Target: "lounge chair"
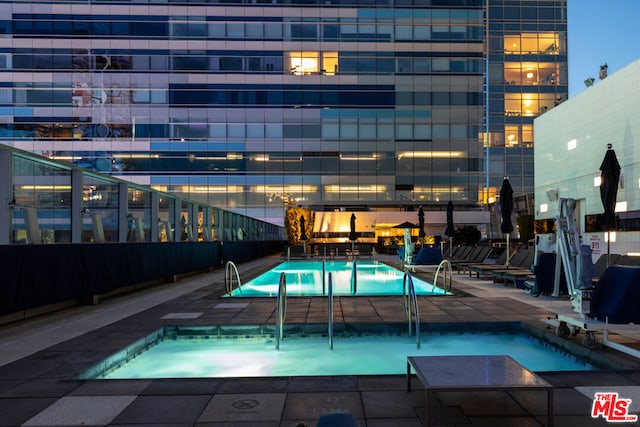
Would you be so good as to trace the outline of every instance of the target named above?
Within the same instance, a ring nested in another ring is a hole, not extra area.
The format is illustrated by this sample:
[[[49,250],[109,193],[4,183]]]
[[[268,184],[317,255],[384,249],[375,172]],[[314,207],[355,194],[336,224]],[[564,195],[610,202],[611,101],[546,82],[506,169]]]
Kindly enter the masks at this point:
[[[484,262],[490,254],[493,248],[486,246],[487,247],[478,246],[471,252],[467,259],[463,260],[455,260],[451,261],[452,269],[458,271],[459,274],[464,268],[464,266],[471,264],[475,264]]]
[[[428,268],[433,268],[439,265],[443,258],[441,249],[438,247],[424,247],[419,250],[418,253],[411,264],[405,264],[405,268],[415,272],[417,269]]]
[[[461,246],[456,249],[451,257],[447,257],[450,261],[463,260],[465,259],[474,248],[473,246]]]
[[[622,255],[617,259],[615,263],[616,265],[629,266],[640,266],[640,256],[624,255]]]
[[[527,248],[517,253],[512,259],[507,268],[492,271],[491,273],[494,283],[512,281],[516,278],[524,278],[532,275],[531,265],[533,265],[535,252],[533,248]]]
[[[477,265],[473,268],[477,278],[488,278],[492,276],[492,272],[498,271],[505,270],[509,269],[506,264],[506,259],[501,263],[492,264],[481,266],[483,265]],[[526,246],[522,246],[514,252],[510,252],[509,257],[510,255],[509,265],[511,266],[518,267],[525,257],[529,256],[530,251],[533,258],[533,249]]]
[[[500,266],[504,267],[506,265],[507,257],[507,250],[503,250],[497,258],[492,258],[491,256],[486,259],[481,263],[474,263],[465,265],[463,271],[468,272],[471,278],[475,272],[477,278],[479,278],[479,271],[483,268],[487,266]]]
[[[613,265],[608,267],[599,279],[598,284],[593,291],[590,309],[590,316],[602,321],[608,320],[609,323],[617,324],[636,323],[640,323],[640,288],[637,283],[640,283],[640,268],[636,266],[622,265]]]
[[[601,254],[594,264],[594,269],[592,281],[592,284],[596,284],[608,266],[612,265],[616,265],[621,256],[620,254],[605,254]]]

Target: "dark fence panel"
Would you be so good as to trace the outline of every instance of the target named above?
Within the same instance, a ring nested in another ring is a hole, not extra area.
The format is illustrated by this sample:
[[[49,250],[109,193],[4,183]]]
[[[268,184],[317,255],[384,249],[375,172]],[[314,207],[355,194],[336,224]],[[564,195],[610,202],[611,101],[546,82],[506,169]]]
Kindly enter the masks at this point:
[[[0,316],[20,311],[74,299],[80,299],[106,293],[122,287],[158,280],[181,274],[207,269],[222,264],[222,246],[220,242],[207,242],[153,243],[21,245],[0,246]]]
[[[158,281],[177,275],[204,270],[221,265],[225,260],[239,263],[283,252],[284,241],[235,241],[223,242],[213,242],[79,244],[21,245],[0,246],[0,316],[72,300],[80,300],[107,293],[124,287],[152,281]]]

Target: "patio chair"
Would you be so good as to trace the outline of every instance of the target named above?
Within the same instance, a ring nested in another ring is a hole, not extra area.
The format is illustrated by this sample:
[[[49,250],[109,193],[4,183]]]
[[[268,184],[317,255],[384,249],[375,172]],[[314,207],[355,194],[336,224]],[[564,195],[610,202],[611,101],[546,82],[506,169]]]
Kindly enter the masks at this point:
[[[491,273],[494,283],[504,282],[505,283],[510,280],[512,281],[516,278],[522,278],[533,275],[531,268],[534,261],[535,252],[533,248],[527,248],[523,251],[517,253],[506,268],[492,271]],[[515,259],[518,254],[519,256]]]
[[[457,271],[459,273],[463,270],[464,266],[471,264],[475,264],[484,262],[490,254],[493,248],[486,246],[477,246],[471,253],[467,259],[463,260],[455,260],[451,261],[452,269]]]
[[[505,252],[505,258],[499,263],[483,265],[478,264],[473,267],[473,270],[476,274],[476,278],[487,278],[491,277],[492,272],[508,269],[506,265],[506,249]],[[509,261],[511,267],[518,267],[522,261],[522,259],[529,255],[530,250],[533,257],[533,249],[524,245],[519,247],[516,251],[509,253],[510,260]]]
[[[438,266],[443,259],[442,252],[439,247],[425,247],[421,248],[415,258],[411,264],[405,264],[405,268],[415,272],[416,270],[423,269],[427,268],[432,269]]]
[[[497,258],[489,257],[484,261],[480,263],[473,263],[465,265],[463,271],[469,273],[469,277],[473,277],[474,272],[479,279],[479,274],[477,270],[479,270],[487,266],[505,266],[507,258],[507,250],[502,250]]]

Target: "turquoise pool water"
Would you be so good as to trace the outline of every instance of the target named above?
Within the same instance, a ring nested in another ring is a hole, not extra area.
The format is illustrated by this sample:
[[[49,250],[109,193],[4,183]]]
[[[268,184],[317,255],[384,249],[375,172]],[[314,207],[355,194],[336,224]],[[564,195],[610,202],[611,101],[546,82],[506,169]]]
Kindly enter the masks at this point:
[[[322,261],[290,261],[281,264],[253,279],[246,282],[226,296],[237,297],[276,297],[281,273],[285,273],[287,288],[287,296],[317,296],[326,295],[326,277],[325,281],[325,290],[323,294],[322,273]],[[366,296],[402,295],[403,272],[378,261],[374,260],[356,261],[357,295]],[[334,295],[346,296],[351,294],[351,283],[353,272],[353,261],[325,261],[325,274],[331,272]],[[417,295],[444,295],[448,293],[443,290],[413,276],[414,285]]]
[[[275,350],[273,337],[236,334],[230,336],[212,335],[186,327],[187,331],[160,333],[145,343],[141,342],[104,361],[84,374],[83,378],[118,379],[151,378],[239,377],[357,375],[381,375],[406,373],[406,356],[445,355],[509,355],[532,371],[594,370],[594,366],[523,331],[493,332],[430,332],[421,334],[421,348],[417,348],[416,339],[401,332],[380,334],[344,334],[334,337],[333,349],[329,349],[328,338],[319,334],[288,336],[280,343],[280,350]]]

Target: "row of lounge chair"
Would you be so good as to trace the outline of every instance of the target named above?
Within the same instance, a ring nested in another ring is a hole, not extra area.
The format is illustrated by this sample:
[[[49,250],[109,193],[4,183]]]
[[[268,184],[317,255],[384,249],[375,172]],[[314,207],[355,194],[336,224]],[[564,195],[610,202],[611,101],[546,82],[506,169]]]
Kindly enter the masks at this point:
[[[479,279],[492,279],[494,283],[502,283],[525,289],[533,288],[535,293],[551,294],[553,291],[555,275],[556,254],[539,252],[537,261],[535,258],[535,248],[523,245],[509,254],[504,250],[495,256],[491,256],[492,252],[490,248],[484,247],[459,247],[450,260],[453,270]],[[623,256],[619,254],[602,254],[594,264],[592,283],[596,284],[599,278],[609,265],[640,266],[640,257],[634,256]],[[567,293],[567,286],[563,270],[561,274],[560,293]]]
[[[493,282],[499,282],[512,283],[516,286],[521,287],[525,279],[529,279],[533,276],[532,267],[534,259],[534,248],[523,245],[514,251],[498,250],[488,247],[466,247],[461,248],[455,253],[450,261],[452,265],[452,269],[460,274],[467,274],[471,277],[475,276],[476,278],[481,279],[493,278]]]

